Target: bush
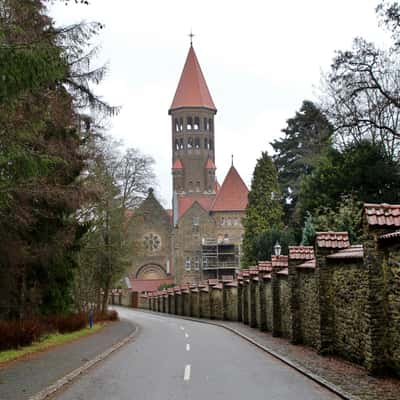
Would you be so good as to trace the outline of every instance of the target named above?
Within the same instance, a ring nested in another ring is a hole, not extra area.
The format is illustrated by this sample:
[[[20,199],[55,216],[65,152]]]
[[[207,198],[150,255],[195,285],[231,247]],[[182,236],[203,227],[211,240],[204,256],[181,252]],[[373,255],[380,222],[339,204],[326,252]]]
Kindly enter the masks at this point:
[[[117,311],[113,310],[109,310],[105,312],[99,312],[95,313],[94,318],[94,322],[111,321],[115,321],[119,320],[119,317]]]
[[[25,321],[0,321],[0,350],[4,350],[12,348],[18,348],[18,347],[31,345],[34,341],[38,340],[45,332],[45,326],[38,320],[27,320]]]
[[[80,313],[76,314],[72,314],[64,316],[58,317],[57,322],[57,328],[58,332],[62,334],[64,333],[68,333],[76,331],[83,329],[87,326],[88,320],[88,316],[84,313]]]

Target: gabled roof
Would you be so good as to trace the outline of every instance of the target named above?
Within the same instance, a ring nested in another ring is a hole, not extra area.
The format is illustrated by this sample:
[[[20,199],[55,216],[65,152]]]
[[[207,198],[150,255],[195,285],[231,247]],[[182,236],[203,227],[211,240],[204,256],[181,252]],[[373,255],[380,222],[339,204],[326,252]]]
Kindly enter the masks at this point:
[[[318,247],[325,248],[346,248],[350,246],[349,237],[348,232],[316,232],[316,242]]]
[[[176,159],[173,165],[172,169],[175,170],[179,169],[183,169],[183,165],[180,159]]]
[[[400,205],[387,204],[383,203],[384,204],[364,204],[364,209],[367,219],[369,225],[388,226],[400,227]]]
[[[290,259],[303,260],[309,260],[314,258],[314,248],[311,246],[289,246],[289,257]]]
[[[326,257],[329,259],[353,259],[360,258],[362,259],[364,255],[363,245],[354,245],[347,248],[341,250],[335,253],[331,254]]]
[[[215,196],[209,195],[195,195],[191,196],[179,196],[178,199],[178,211],[179,217],[180,219],[193,204],[195,202],[197,202],[204,210],[209,211],[213,202],[215,198]]]
[[[237,171],[232,165],[216,197],[211,209],[212,212],[221,211],[243,211],[246,209],[248,201],[248,194],[249,190]]]
[[[195,52],[193,47],[191,45],[186,60],[178,85],[176,92],[169,111],[170,112],[175,109],[186,107],[202,107],[217,111],[213,101],[203,74]]]
[[[216,169],[215,163],[209,158],[208,159],[205,166],[206,169]]]

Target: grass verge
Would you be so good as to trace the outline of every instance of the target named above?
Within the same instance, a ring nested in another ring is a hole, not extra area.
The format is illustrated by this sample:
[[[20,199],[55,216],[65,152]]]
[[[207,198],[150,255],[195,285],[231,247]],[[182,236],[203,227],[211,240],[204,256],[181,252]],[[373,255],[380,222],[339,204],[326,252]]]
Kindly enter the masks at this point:
[[[104,323],[96,323],[91,330],[89,327],[75,332],[63,334],[56,333],[47,335],[37,342],[34,343],[30,346],[25,347],[18,349],[13,349],[0,352],[0,366],[3,364],[20,358],[37,352],[43,351],[52,347],[63,344],[99,331],[104,327]]]

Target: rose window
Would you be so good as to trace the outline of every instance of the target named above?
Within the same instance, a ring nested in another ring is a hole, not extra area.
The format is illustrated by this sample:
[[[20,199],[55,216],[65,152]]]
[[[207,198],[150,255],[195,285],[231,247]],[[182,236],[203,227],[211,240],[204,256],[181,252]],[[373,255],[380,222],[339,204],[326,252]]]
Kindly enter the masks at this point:
[[[151,233],[149,234],[147,234],[144,238],[144,245],[147,250],[154,251],[159,249],[161,245],[161,240],[159,236],[155,234]]]

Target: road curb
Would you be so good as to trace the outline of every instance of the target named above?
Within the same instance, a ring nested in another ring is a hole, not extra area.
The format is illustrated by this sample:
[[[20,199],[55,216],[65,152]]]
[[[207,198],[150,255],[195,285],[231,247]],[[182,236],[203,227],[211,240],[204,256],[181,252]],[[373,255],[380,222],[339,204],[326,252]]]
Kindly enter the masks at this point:
[[[61,378],[51,385],[42,390],[36,394],[30,397],[29,400],[45,400],[71,382],[104,359],[123,346],[133,339],[139,332],[139,328],[136,324],[134,331],[126,337],[115,344],[105,351],[83,365]]]
[[[335,394],[345,400],[362,400],[357,396],[355,396],[343,390],[336,385],[313,373],[306,368],[298,364],[279,354],[239,331],[238,330],[217,322],[172,314],[168,314],[142,310],[135,310],[147,313],[161,315],[168,317],[174,317],[178,319],[182,319],[205,324],[221,327],[241,337],[275,358],[301,373],[303,375],[317,383]]]

